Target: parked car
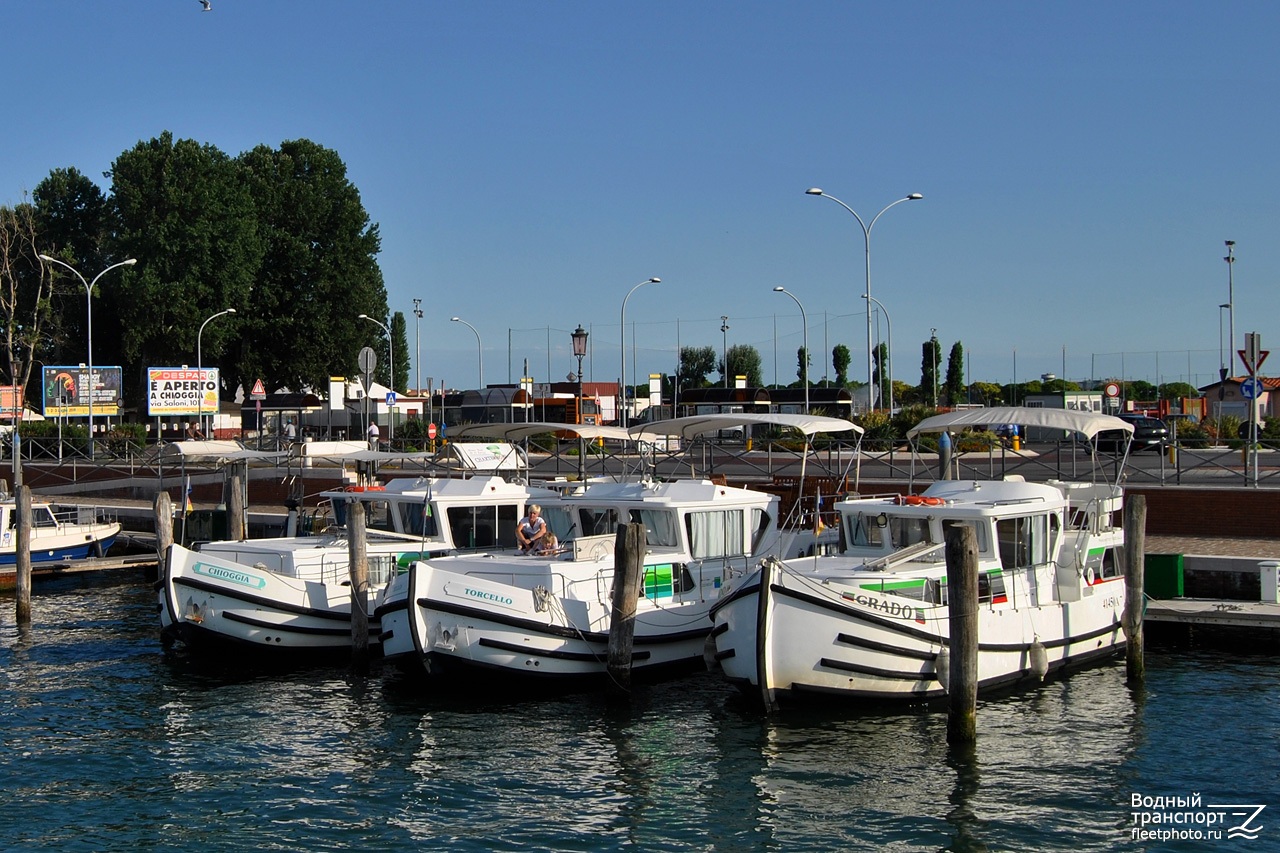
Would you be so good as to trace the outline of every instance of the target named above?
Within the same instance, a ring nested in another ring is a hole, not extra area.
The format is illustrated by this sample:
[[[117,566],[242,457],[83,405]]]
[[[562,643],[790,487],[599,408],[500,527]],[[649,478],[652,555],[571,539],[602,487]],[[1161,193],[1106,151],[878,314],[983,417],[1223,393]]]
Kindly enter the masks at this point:
[[[1150,448],[1160,451],[1168,444],[1169,431],[1166,425],[1159,419],[1141,415],[1127,414],[1119,414],[1119,418],[1133,425],[1132,449],[1136,451],[1146,448]],[[1125,445],[1125,432],[1117,430],[1108,430],[1098,433],[1098,449],[1112,452],[1123,452]]]

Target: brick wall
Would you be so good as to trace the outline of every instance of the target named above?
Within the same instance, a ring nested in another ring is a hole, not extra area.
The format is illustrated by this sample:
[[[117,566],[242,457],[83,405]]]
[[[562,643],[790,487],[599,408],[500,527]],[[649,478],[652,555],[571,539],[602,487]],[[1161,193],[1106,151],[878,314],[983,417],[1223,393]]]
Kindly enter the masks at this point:
[[[1216,489],[1158,486],[1148,487],[1126,486],[1126,495],[1141,494],[1147,497],[1147,534],[1176,535],[1280,538],[1280,489]]]

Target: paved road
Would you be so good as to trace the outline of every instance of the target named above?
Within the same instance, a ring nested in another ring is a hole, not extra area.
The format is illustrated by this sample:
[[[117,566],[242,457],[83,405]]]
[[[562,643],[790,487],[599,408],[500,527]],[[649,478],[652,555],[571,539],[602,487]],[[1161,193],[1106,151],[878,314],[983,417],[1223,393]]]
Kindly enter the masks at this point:
[[[1147,452],[1132,454],[1124,470],[1128,484],[1244,486],[1253,484],[1253,464],[1243,465],[1240,451],[1223,448],[1180,452],[1174,461],[1166,454]],[[1000,449],[987,453],[962,454],[956,462],[958,477],[997,478],[1016,473],[1030,480],[1063,479],[1090,479],[1091,456],[1077,448],[1048,445],[1016,451]],[[811,455],[806,466],[807,476],[858,477],[861,482],[901,482],[912,477],[928,480],[937,476],[939,462],[935,453],[913,456],[907,450],[884,453],[822,452]],[[691,452],[697,469],[718,473],[734,479],[771,479],[775,476],[799,476],[801,466],[795,453],[700,445]],[[576,456],[542,457],[535,454],[532,461],[536,476],[576,476],[579,468]],[[1258,487],[1280,489],[1280,453],[1262,450],[1258,455]],[[595,457],[588,462],[588,474],[595,475],[633,471],[641,464],[638,456],[601,460]],[[661,476],[687,475],[691,467],[688,458],[659,458],[657,469]],[[1100,468],[1108,479],[1116,477],[1119,460],[1110,456],[1099,456]]]

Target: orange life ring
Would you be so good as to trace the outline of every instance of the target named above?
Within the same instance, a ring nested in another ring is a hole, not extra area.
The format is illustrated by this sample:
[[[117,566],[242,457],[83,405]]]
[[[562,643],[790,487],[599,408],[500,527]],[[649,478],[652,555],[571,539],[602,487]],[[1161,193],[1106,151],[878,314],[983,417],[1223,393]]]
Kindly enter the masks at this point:
[[[907,495],[902,497],[902,503],[912,506],[926,505],[931,506],[937,506],[946,503],[943,499],[937,497],[918,495]]]
[[[385,486],[378,485],[362,486],[356,486],[354,485],[346,487],[345,491],[352,492],[379,491],[385,491]]]
[[[919,495],[909,495],[904,497],[904,504],[912,506],[924,504],[924,498]]]

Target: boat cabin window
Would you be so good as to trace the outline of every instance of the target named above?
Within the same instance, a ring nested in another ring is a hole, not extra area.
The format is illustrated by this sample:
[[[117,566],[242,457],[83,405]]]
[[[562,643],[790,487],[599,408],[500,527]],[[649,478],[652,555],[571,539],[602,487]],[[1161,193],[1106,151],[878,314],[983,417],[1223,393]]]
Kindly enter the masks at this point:
[[[397,503],[397,509],[399,513],[403,532],[416,536],[430,538],[439,537],[439,527],[435,514],[435,508],[428,502],[406,502]]]
[[[383,500],[381,501],[364,501],[366,514],[366,526],[368,530],[396,531],[390,502]]]
[[[455,547],[464,549],[485,548],[514,548],[516,544],[515,529],[521,514],[517,504],[449,507],[446,512]]]
[[[606,534],[615,535],[618,524],[620,523],[618,513],[614,508],[606,507],[579,507],[579,521],[580,535],[585,536],[602,535]]]
[[[744,556],[744,514],[742,510],[689,512],[686,516],[686,524],[689,536],[692,558],[697,559],[733,556]]]
[[[932,542],[928,519],[916,517],[891,517],[889,521],[889,528],[891,543],[894,549],[899,549],[922,542]]]
[[[57,527],[58,522],[49,506],[33,506],[31,510],[33,528],[46,528]],[[8,514],[8,529],[15,529],[17,525],[17,513],[15,505]]]
[[[771,524],[771,517],[768,512],[760,508],[752,509],[752,522],[753,526],[752,535],[752,554],[759,553],[760,547],[765,536],[769,531]]]
[[[863,513],[858,513],[852,519],[852,523],[842,526],[842,536],[844,530],[848,529],[848,547],[881,547],[883,543],[883,529],[879,523],[879,515],[870,515]]]
[[[556,537],[558,541],[563,542],[574,538],[578,533],[573,514],[573,509],[561,506],[555,506],[547,504],[542,504],[542,517],[547,524],[549,529]]]
[[[681,544],[679,534],[678,524],[675,513],[669,510],[645,509],[630,509],[630,522],[644,524],[646,531],[646,545],[657,547],[679,548]]]
[[[1031,567],[1044,564],[1048,559],[1048,517],[1043,515],[1014,518],[998,519],[996,523],[996,532],[1001,563],[1005,570]]]

